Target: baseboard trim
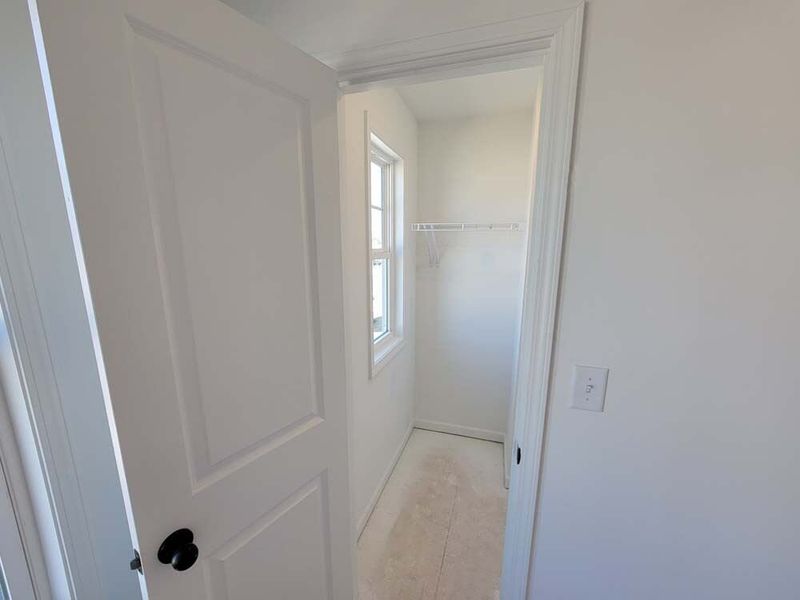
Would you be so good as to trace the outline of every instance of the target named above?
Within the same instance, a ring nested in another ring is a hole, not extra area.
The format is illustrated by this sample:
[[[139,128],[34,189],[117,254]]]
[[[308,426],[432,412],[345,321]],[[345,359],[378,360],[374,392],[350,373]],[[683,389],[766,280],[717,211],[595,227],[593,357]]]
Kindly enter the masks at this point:
[[[412,421],[403,437],[403,438],[388,467],[382,476],[367,506],[358,520],[356,540],[359,539],[365,527],[377,504],[380,497],[406,446],[415,426]]]
[[[505,435],[501,432],[494,431],[458,425],[441,422],[417,419],[414,423],[414,427],[421,429],[437,432],[452,434],[489,441],[504,443],[505,439]]]

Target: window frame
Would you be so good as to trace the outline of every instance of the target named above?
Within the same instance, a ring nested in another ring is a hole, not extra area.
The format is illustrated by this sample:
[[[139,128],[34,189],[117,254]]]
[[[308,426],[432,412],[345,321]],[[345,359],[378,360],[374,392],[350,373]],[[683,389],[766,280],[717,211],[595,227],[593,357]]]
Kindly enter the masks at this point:
[[[397,240],[402,234],[403,220],[398,205],[402,205],[402,159],[373,131],[367,126],[365,144],[367,242],[367,300],[370,377],[374,377],[387,362],[399,351],[403,343],[402,329],[403,313],[402,280],[402,257],[398,250]],[[374,260],[385,260],[387,273],[385,298],[386,332],[376,338],[374,334],[373,301],[373,264]],[[373,162],[381,167],[382,175],[381,179],[383,202],[381,208],[382,247],[377,250],[372,248],[372,213],[373,209],[371,172]]]
[[[369,197],[369,249],[371,273],[374,266],[374,261],[386,261],[386,283],[384,293],[385,320],[386,329],[377,339],[374,335],[374,316],[372,312],[373,338],[373,343],[377,345],[388,336],[392,334],[392,318],[393,308],[392,295],[394,291],[392,283],[394,264],[394,238],[393,197],[394,161],[372,142],[370,149],[369,165],[370,169]],[[372,199],[372,164],[377,164],[381,171],[381,186],[382,206],[376,206]],[[377,249],[373,247],[372,210],[381,210],[381,248]]]

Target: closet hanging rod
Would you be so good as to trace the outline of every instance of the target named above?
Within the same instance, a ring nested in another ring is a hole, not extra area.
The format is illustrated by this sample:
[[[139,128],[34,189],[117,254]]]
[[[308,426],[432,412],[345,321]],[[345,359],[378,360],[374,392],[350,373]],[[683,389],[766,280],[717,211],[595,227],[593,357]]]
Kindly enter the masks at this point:
[[[433,231],[448,232],[471,231],[519,231],[521,227],[522,223],[412,223],[412,231]]]

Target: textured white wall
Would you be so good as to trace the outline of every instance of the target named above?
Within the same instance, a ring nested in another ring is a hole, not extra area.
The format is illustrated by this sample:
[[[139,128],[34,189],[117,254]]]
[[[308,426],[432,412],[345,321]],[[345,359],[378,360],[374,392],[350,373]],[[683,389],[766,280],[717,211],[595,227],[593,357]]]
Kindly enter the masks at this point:
[[[533,593],[537,599],[793,598],[800,588],[800,510],[800,436],[796,433],[800,415],[800,242],[800,81],[797,64],[800,48],[800,4],[795,0],[590,0],[587,9],[561,301],[536,547]],[[575,4],[570,0],[444,0],[434,3],[422,0],[253,2],[285,37],[320,52],[462,28]],[[611,367],[605,414],[568,410],[570,369],[576,361]]]
[[[536,549],[533,595],[538,599],[563,598],[737,599],[798,597],[800,541],[800,437],[796,431],[800,418],[800,242],[800,75],[800,4],[795,0],[706,2],[599,0],[589,5],[560,313]],[[568,409],[571,365],[585,362],[611,367],[605,415]]]
[[[417,123],[399,96],[390,89],[342,96],[340,107],[340,125],[342,133],[342,193],[343,247],[349,364],[348,382],[351,407],[351,463],[353,490],[352,500],[354,523],[361,522],[408,432],[412,419],[414,392],[414,249],[409,224],[415,220],[417,184]],[[369,112],[370,125],[391,148],[404,159],[405,192],[404,197],[405,233],[398,241],[404,264],[404,346],[373,378],[369,378],[369,326],[367,303],[367,241],[364,139],[364,110]]]
[[[481,232],[439,233],[440,267],[430,267],[424,235],[417,234],[417,290],[416,419],[493,432],[501,437],[505,433],[511,389],[514,354],[519,328],[526,232]],[[527,222],[530,202],[532,109],[526,111],[487,116],[421,122],[419,129],[419,219],[423,222]]]

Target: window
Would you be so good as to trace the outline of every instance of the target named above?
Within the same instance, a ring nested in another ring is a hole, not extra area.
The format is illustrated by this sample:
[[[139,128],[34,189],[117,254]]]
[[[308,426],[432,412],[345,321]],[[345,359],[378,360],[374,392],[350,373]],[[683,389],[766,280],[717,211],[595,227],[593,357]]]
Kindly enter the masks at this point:
[[[373,368],[389,358],[401,340],[400,331],[402,317],[400,275],[400,259],[396,250],[398,234],[402,236],[402,229],[397,221],[402,212],[396,209],[402,200],[397,192],[402,189],[397,177],[402,171],[400,158],[372,133],[369,142],[368,182],[369,226],[369,250],[370,256],[369,283],[371,295],[370,314]]]

